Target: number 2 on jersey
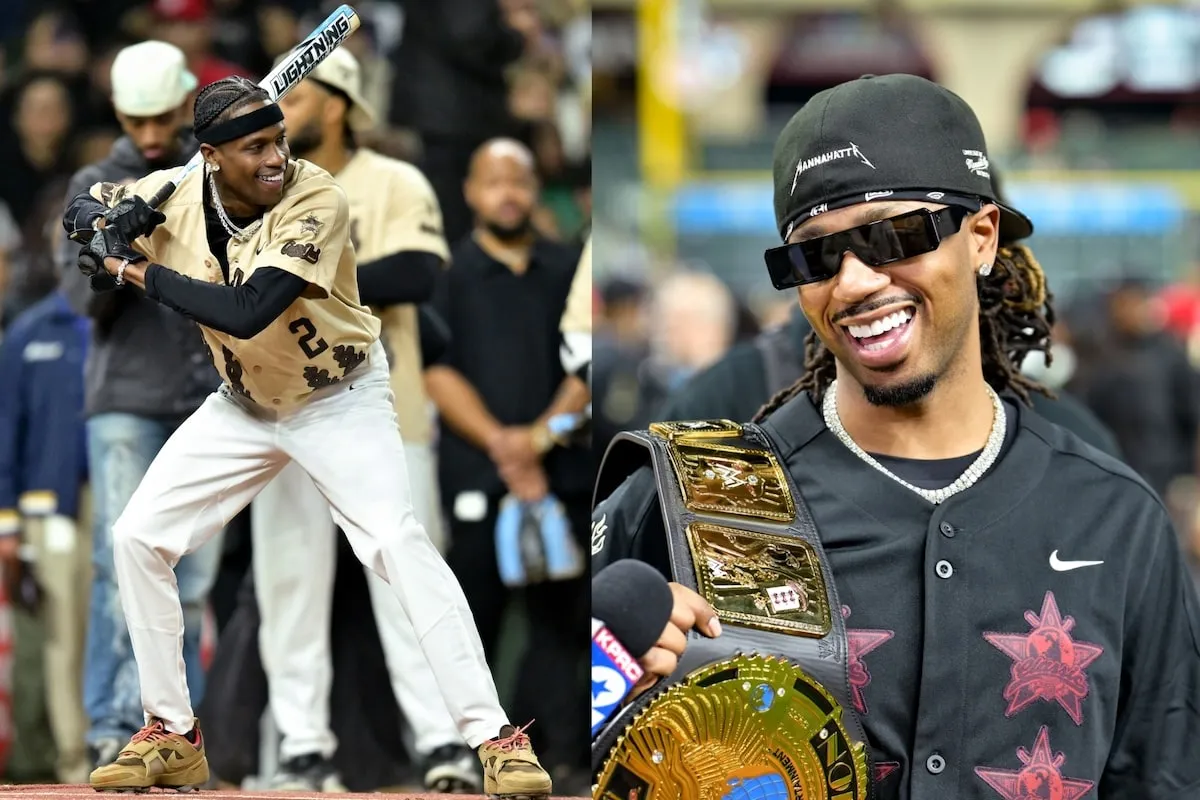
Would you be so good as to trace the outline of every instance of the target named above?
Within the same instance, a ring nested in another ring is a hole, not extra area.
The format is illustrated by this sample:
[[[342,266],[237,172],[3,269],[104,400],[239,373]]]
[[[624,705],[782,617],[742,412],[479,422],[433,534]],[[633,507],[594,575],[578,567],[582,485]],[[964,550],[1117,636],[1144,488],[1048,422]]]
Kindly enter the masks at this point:
[[[317,336],[317,332],[313,324],[308,318],[302,317],[290,323],[289,329],[293,334],[303,332],[297,343],[308,359],[312,359],[329,349],[325,339],[318,339],[312,344],[312,340]]]

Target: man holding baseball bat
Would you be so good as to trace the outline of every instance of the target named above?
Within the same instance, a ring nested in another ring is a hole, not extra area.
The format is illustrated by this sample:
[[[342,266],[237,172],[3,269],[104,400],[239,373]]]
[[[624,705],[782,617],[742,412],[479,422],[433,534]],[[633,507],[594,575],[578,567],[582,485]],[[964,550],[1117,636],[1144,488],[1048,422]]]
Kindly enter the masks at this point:
[[[127,288],[96,294],[76,268],[80,246],[63,236],[58,256],[63,291],[77,311],[94,321],[85,364],[85,402],[87,445],[93,504],[92,560],[94,567],[87,630],[83,698],[89,723],[86,738],[92,768],[114,761],[125,742],[143,723],[136,667],[117,594],[109,532],[160,447],[181,422],[197,408],[219,383],[195,323]],[[182,164],[198,149],[188,124],[197,78],[187,70],[185,53],[164,41],[145,41],[120,50],[111,70],[112,102],[125,133],[104,160],[84,167],[72,177],[64,199],[68,200],[98,182],[126,183],[155,170]],[[203,548],[180,560],[175,569],[184,619],[184,660],[194,701],[200,702],[205,688],[200,642],[204,610],[219,567],[223,537],[218,535]]]
[[[242,78],[230,78],[208,85],[196,97],[194,118],[205,167],[187,173],[158,211],[144,201],[171,178],[167,172],[154,173],[127,187],[100,183],[70,202],[63,224],[76,240],[89,240],[81,260],[97,290],[128,283],[198,323],[224,384],[168,439],[112,530],[116,574],[139,672],[147,721],[115,762],[92,773],[93,788],[113,790],[196,787],[208,779],[203,740],[191,707],[180,658],[182,621],[171,565],[212,537],[291,461],[311,476],[362,562],[390,584],[410,620],[458,730],[483,761],[486,793],[502,796],[546,796],[552,787],[523,729],[512,727],[501,707],[463,591],[414,516],[378,320],[360,303],[346,196],[329,174],[302,160],[290,160],[282,113],[267,91]]]

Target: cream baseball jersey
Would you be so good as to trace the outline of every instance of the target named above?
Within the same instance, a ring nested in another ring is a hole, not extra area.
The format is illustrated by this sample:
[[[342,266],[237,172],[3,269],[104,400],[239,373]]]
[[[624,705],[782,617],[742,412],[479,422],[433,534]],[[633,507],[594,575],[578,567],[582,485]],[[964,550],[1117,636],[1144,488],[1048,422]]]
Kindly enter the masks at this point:
[[[276,267],[308,280],[308,290],[254,338],[243,340],[200,325],[218,371],[231,390],[267,408],[284,411],[302,404],[314,390],[335,384],[366,360],[368,349],[380,335],[380,323],[359,301],[356,258],[350,239],[349,206],[344,192],[327,172],[304,160],[289,161],[282,200],[265,214],[262,226],[243,242],[228,242],[229,285],[240,285],[260,267]],[[167,219],[150,236],[138,239],[133,246],[149,260],[195,279],[217,284],[226,282],[218,260],[209,250],[204,211],[203,170],[193,170],[161,208]],[[166,169],[147,176],[130,185],[99,183],[90,188],[91,195],[111,208],[129,194],[148,198],[174,174]]]
[[[586,240],[567,300],[567,304],[561,321],[560,330],[565,333],[590,333],[592,329],[592,242],[590,234]]]
[[[434,190],[423,174],[414,166],[361,147],[336,177],[348,197],[350,212],[350,235],[360,264],[403,251],[428,252],[449,260],[449,252],[442,230],[442,217]],[[399,424],[405,441],[428,444],[432,439],[432,427],[423,380],[416,307],[410,304],[400,304],[377,310],[383,325],[383,338],[389,354],[392,385]]]

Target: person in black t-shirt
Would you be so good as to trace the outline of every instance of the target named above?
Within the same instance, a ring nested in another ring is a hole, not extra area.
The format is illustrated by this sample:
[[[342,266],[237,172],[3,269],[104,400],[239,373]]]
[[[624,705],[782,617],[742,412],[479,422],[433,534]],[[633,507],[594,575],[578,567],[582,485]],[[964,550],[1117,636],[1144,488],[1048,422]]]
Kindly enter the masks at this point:
[[[426,371],[427,388],[439,411],[438,479],[450,529],[449,563],[464,588],[489,660],[494,663],[509,602],[518,595],[502,582],[497,560],[497,524],[506,496],[538,509],[548,498],[560,501],[579,555],[580,573],[572,578],[531,583],[522,590],[531,633],[519,673],[514,703],[547,728],[548,749],[540,757],[551,772],[582,768],[585,724],[578,689],[586,643],[587,597],[583,560],[594,468],[588,448],[561,445],[555,438],[556,417],[582,411],[590,400],[586,383],[563,370],[560,325],[581,251],[539,237],[530,221],[538,186],[529,149],[514,140],[500,139],[485,143],[473,157],[465,195],[477,218],[475,230],[453,248],[450,268],[445,271],[431,303],[450,329],[450,342],[441,359]],[[561,791],[570,785],[555,777]]]

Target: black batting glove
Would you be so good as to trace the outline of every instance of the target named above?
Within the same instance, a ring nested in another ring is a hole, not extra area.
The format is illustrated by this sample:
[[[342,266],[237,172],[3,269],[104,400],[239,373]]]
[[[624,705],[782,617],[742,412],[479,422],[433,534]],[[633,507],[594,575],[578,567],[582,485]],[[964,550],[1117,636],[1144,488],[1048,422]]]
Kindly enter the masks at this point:
[[[91,290],[95,293],[103,293],[115,291],[120,288],[116,283],[116,277],[106,272],[93,275],[89,277],[89,283]]]
[[[143,236],[149,236],[157,226],[166,220],[165,215],[149,206],[147,202],[140,197],[134,196],[120,201],[117,205],[105,213],[106,228],[114,228],[129,242]]]
[[[107,226],[94,235],[88,245],[81,250],[77,260],[78,269],[88,278],[93,291],[101,292],[115,290],[117,286],[115,279],[104,266],[104,258],[109,257],[128,259],[132,264],[145,260],[144,256],[132,248],[118,230]]]

